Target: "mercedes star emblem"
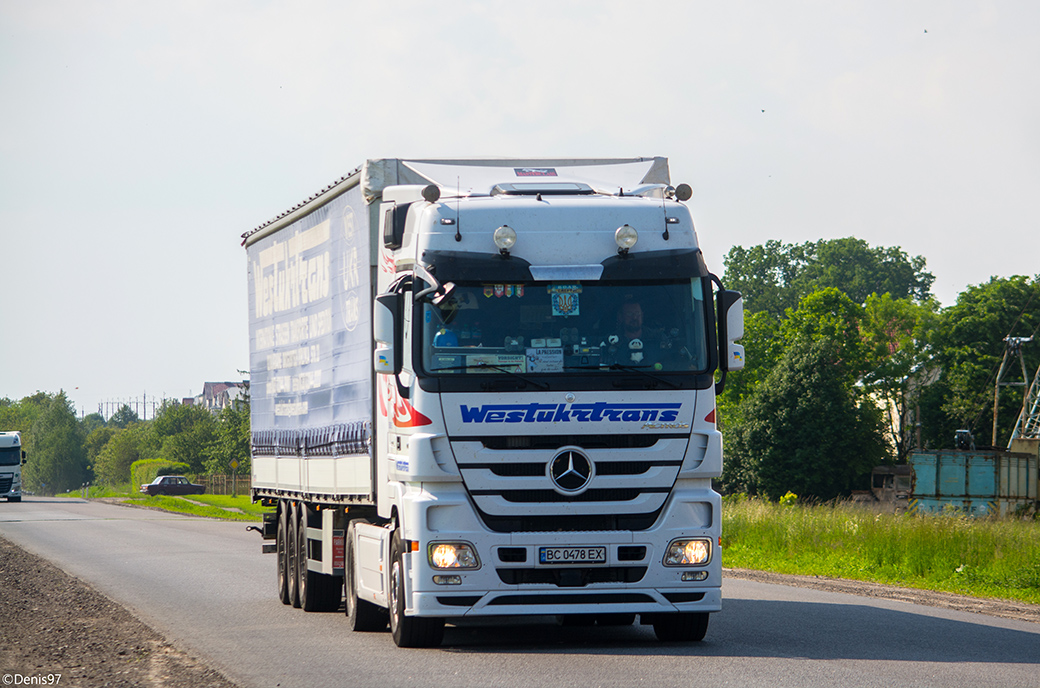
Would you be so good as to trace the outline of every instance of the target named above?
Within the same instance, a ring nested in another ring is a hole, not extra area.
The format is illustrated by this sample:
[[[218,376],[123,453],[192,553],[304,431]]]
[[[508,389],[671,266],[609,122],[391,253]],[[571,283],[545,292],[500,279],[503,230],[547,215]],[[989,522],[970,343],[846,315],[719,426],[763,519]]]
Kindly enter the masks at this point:
[[[551,460],[548,466],[548,475],[560,493],[573,495],[584,491],[588,486],[594,474],[594,467],[589,458],[579,451],[569,448],[562,451]]]

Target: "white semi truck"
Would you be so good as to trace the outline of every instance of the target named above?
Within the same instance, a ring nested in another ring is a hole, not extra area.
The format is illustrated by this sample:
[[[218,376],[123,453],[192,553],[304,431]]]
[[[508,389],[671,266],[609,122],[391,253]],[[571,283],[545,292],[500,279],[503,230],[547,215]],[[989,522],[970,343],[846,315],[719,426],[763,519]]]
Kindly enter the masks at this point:
[[[22,495],[22,467],[26,460],[26,453],[22,448],[20,433],[16,431],[0,432],[0,497],[5,497],[8,502],[20,502]]]
[[[519,160],[371,160],[290,210],[243,235],[249,274],[253,499],[278,508],[263,524],[264,551],[277,553],[277,590],[282,602],[310,610],[337,610],[342,602],[352,630],[389,630],[399,647],[439,645],[445,623],[489,617],[552,615],[578,623],[650,623],[661,640],[701,640],[711,613],[721,610],[720,499],[710,484],[722,471],[722,441],[715,422],[715,397],[728,371],[743,367],[741,294],[726,290],[705,266],[686,202],[692,193],[688,185],[671,186],[666,158]]]

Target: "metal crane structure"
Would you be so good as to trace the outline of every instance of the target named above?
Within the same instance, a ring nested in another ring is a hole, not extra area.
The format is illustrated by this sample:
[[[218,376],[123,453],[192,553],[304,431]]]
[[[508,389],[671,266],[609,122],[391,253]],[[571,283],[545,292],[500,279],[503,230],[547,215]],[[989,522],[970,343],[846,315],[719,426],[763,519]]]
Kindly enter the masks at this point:
[[[1001,386],[1027,386],[1028,376],[1022,351],[1022,345],[1032,341],[1033,337],[1013,337],[1009,335],[1004,338],[1006,345],[1003,357],[994,387],[994,399],[992,437],[991,447],[997,447],[998,431],[998,413],[1000,392]],[[1022,377],[1022,382],[1003,381],[1005,376],[1013,365],[1013,360],[1016,356],[1021,367]],[[1023,404],[1023,415],[1028,405],[1029,392],[1027,392]]]
[[[1022,410],[1010,438],[1008,446],[1009,450],[1016,439],[1031,439],[1040,440],[1040,365],[1037,370],[1029,387],[1024,397]]]

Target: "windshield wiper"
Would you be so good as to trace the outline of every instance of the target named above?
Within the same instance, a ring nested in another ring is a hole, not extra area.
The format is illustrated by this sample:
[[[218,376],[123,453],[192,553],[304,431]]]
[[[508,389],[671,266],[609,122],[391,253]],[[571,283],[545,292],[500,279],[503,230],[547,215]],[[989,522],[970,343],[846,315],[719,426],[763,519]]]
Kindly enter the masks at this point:
[[[431,372],[458,370],[483,369],[493,369],[508,374],[534,386],[544,390],[550,389],[549,385],[538,382],[509,369],[503,366],[483,362],[475,364],[442,367],[431,369]]]
[[[647,366],[633,366],[615,363],[605,366],[566,366],[566,369],[601,370],[620,370],[628,372],[634,372],[656,381],[664,383],[674,389],[680,389],[679,385],[664,377],[644,370]]]

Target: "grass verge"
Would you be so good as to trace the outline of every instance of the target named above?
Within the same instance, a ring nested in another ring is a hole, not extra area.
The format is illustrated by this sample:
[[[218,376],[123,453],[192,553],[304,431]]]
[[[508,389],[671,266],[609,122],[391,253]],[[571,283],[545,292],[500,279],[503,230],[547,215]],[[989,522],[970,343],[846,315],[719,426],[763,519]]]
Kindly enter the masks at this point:
[[[233,497],[224,495],[192,495],[184,497],[138,495],[124,499],[125,503],[158,508],[168,511],[206,517],[245,521],[261,521],[262,514],[272,510],[251,502],[248,496]]]
[[[972,518],[955,514],[909,516],[886,514],[842,504],[818,505],[779,504],[733,495],[723,500],[723,565],[791,574],[835,577],[1040,604],[1040,522],[990,518]]]

